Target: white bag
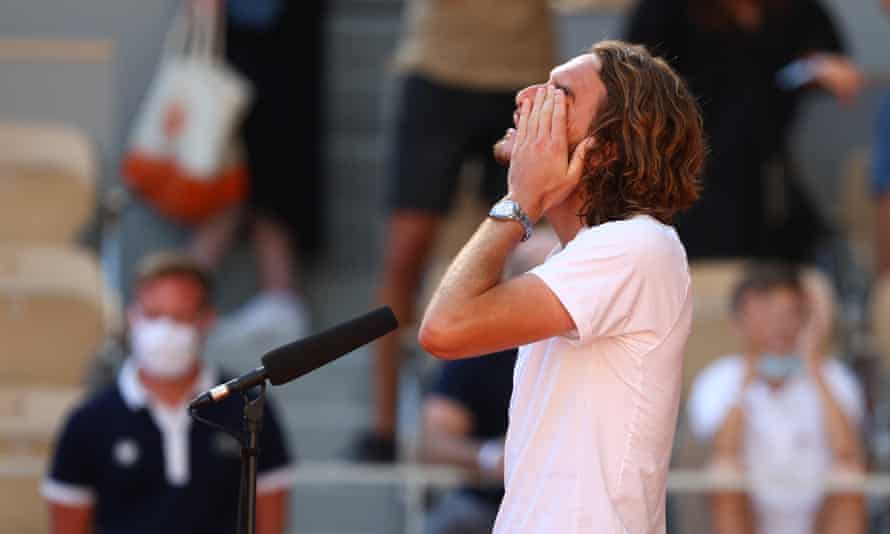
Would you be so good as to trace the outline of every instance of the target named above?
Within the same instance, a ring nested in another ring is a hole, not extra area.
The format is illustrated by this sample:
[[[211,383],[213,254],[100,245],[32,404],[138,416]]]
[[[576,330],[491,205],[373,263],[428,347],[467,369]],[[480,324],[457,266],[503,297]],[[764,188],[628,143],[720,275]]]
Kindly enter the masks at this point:
[[[172,160],[186,173],[198,179],[211,180],[217,175],[235,131],[249,102],[251,92],[248,82],[226,65],[222,58],[222,50],[220,2],[214,1],[197,2],[187,0],[168,33],[159,67],[135,123],[130,142],[130,152],[145,158],[157,160]]]

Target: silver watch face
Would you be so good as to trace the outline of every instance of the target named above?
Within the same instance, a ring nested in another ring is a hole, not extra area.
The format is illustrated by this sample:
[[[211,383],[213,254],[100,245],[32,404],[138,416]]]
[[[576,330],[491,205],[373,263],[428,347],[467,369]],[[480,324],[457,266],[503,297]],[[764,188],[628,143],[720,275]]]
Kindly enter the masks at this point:
[[[514,202],[510,200],[502,200],[494,205],[491,211],[491,215],[496,217],[511,218],[516,216],[516,212]]]

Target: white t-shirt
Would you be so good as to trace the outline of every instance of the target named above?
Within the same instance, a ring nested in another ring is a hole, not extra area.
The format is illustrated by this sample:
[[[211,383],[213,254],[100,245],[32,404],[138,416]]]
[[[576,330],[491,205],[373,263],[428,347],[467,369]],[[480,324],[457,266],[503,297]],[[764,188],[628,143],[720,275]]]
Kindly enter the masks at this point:
[[[577,331],[521,347],[516,365],[505,454],[505,496],[493,531],[497,534],[644,534],[664,532],[666,480],[680,395],[683,350],[690,330],[692,311],[689,274],[685,252],[674,230],[646,215],[583,229],[572,241],[531,272],[543,280],[573,318]]]
[[[773,390],[764,380],[755,381],[739,396],[745,373],[745,362],[741,355],[721,357],[702,371],[694,382],[687,405],[690,429],[699,439],[709,439],[713,437],[736,402],[741,402],[745,423],[742,463],[753,482],[752,498],[759,534],[809,534],[822,500],[819,480],[828,474],[831,467],[831,452],[823,424],[822,404],[816,387],[803,372],[792,376],[779,389]],[[830,359],[823,363],[823,370],[828,387],[844,413],[856,424],[860,423],[864,413],[864,403],[861,390],[854,376],[838,360]]]

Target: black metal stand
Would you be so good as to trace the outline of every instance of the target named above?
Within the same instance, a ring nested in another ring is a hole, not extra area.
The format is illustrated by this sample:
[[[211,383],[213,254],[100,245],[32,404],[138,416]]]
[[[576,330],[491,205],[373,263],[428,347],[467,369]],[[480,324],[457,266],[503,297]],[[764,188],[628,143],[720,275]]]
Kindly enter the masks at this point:
[[[257,398],[253,400],[248,399],[247,392],[243,393],[244,403],[243,415],[244,429],[244,434],[241,438],[241,455],[242,463],[238,519],[239,523],[238,531],[244,534],[255,534],[256,524],[256,498],[257,464],[259,452],[259,437],[262,427],[265,397],[265,384],[261,384]]]
[[[246,392],[242,392],[243,402],[243,432],[231,429],[200,416],[194,406],[190,408],[190,414],[195,420],[214,428],[225,432],[236,438],[241,446],[241,460],[242,460],[236,531],[239,534],[255,534],[256,526],[256,495],[257,467],[259,452],[259,437],[263,424],[266,384],[262,383],[259,387],[259,392],[256,398],[251,401]]]

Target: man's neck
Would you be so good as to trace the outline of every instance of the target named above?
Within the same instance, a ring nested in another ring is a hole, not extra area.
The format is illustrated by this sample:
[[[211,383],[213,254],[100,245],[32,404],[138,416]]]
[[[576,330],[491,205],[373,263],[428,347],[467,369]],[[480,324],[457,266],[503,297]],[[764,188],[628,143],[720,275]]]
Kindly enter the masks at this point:
[[[551,226],[559,239],[562,247],[565,247],[578,233],[584,225],[578,215],[583,205],[583,200],[578,192],[574,192],[564,202],[550,209],[545,216]]]
[[[202,367],[200,363],[196,363],[191,371],[181,377],[173,378],[161,378],[153,376],[147,373],[143,369],[138,369],[137,375],[140,382],[148,395],[149,395],[155,400],[169,408],[180,406],[189,399],[189,396],[193,393],[195,384],[201,371]]]

